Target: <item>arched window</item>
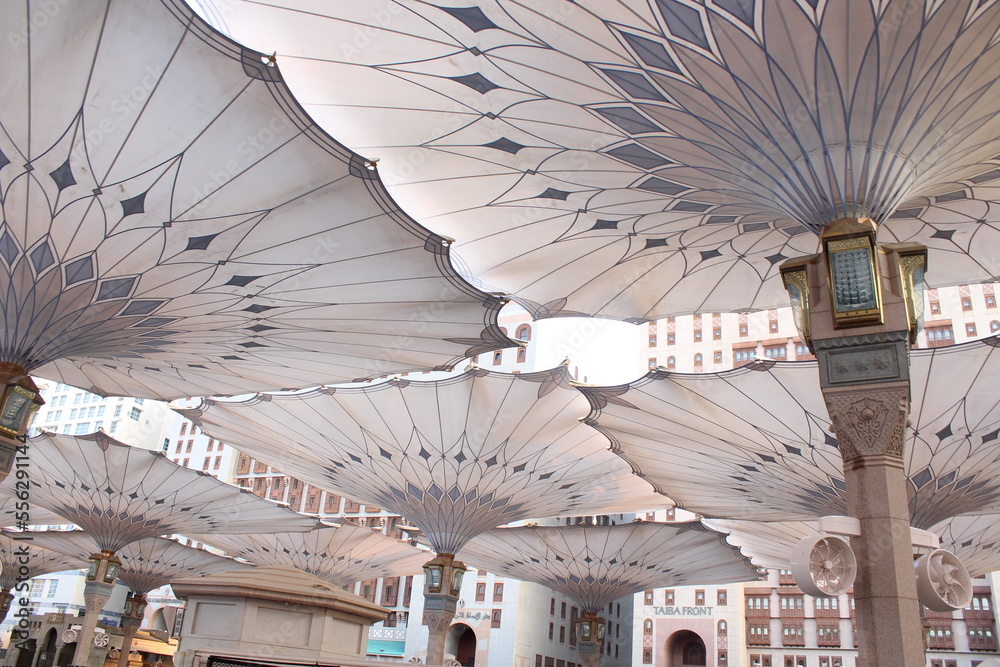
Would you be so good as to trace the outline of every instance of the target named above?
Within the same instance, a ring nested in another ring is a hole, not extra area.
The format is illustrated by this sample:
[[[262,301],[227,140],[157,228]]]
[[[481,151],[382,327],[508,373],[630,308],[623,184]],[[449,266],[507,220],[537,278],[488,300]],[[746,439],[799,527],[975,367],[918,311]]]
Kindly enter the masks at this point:
[[[521,363],[525,362],[526,358],[526,349],[522,347],[523,348],[518,348],[517,353],[517,363]]]
[[[652,649],[644,649],[643,654],[643,664],[652,664]]]
[[[667,369],[670,370],[674,370],[676,366],[676,360],[674,356],[670,356],[667,360]]]
[[[518,340],[527,341],[531,341],[531,329],[529,325],[525,324],[518,327],[516,337]]]
[[[648,635],[652,634],[653,624],[652,619],[645,619],[643,623],[643,634]]]
[[[701,366],[703,363],[703,357],[701,353],[697,353],[694,357],[694,362],[695,366]]]
[[[1000,321],[995,320],[990,322],[990,331],[991,333],[995,333],[1000,332]]]
[[[720,620],[718,624],[718,635],[723,636],[727,635],[728,626],[726,620]]]

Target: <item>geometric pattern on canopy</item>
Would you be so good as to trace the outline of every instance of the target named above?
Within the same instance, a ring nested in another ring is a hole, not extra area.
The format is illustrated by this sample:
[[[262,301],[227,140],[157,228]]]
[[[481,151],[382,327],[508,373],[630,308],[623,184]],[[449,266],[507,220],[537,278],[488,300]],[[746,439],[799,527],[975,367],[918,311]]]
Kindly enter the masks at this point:
[[[420,574],[423,566],[432,556],[428,552],[387,536],[370,528],[342,524],[334,527],[326,527],[303,533],[186,535],[191,538],[243,558],[256,565],[293,567],[337,586],[346,586],[362,580]]]
[[[694,521],[679,523],[636,522],[618,525],[527,526],[493,529],[474,538],[458,555],[462,560],[476,568],[526,581],[538,583],[558,591],[578,602],[584,612],[598,612],[613,601],[642,590],[660,587],[752,581],[759,578],[759,571],[738,549],[727,542],[726,535]]]
[[[59,551],[49,549],[39,544],[35,545],[31,539],[16,539],[20,537],[31,537],[19,532],[5,532],[0,535],[0,585],[0,592],[8,592],[21,581],[51,573],[83,568],[87,567],[87,558],[78,554],[66,555]]]
[[[565,366],[550,370],[518,374],[491,373],[477,368],[440,381],[427,382],[398,379],[363,388],[320,388],[306,392],[261,395],[245,400],[204,400],[198,409],[177,410],[212,435],[298,479],[401,514],[421,529],[437,553],[453,553],[478,532],[525,518],[609,513],[667,506],[671,503],[630,472],[628,465],[609,451],[607,439],[578,421],[587,411],[587,400],[572,386]]]
[[[655,370],[631,384],[614,387],[580,387],[592,402],[592,412],[586,421],[613,440],[613,449],[643,477],[685,509],[710,517],[772,521],[798,520],[847,513],[842,461],[821,392],[816,362],[761,362],[718,374],[686,375]],[[911,523],[925,529],[949,517],[969,513],[983,513],[1000,506],[1000,396],[995,386],[1000,370],[998,337],[958,346],[910,352],[911,391],[910,426],[906,431],[903,456],[909,486]]]
[[[43,30],[19,41],[15,32],[4,53],[0,107],[0,308],[5,325],[0,342],[0,359],[96,393],[165,398],[305,387],[408,370],[447,367],[474,353],[515,345],[495,324],[502,301],[470,286],[451,265],[447,240],[426,230],[400,210],[366,162],[320,129],[296,103],[275,66],[211,29],[180,0],[70,3],[52,16]],[[47,11],[44,1],[0,4],[0,25],[22,25]]]
[[[379,11],[360,11],[349,3],[318,4],[304,0],[199,0],[217,26],[264,51],[276,50],[289,85],[315,119],[356,150],[379,156],[384,179],[403,208],[441,233],[453,236],[470,272],[485,283],[512,293],[538,317],[583,313],[618,319],[652,319],[685,312],[757,309],[788,304],[776,268],[784,258],[817,251],[816,229],[843,215],[871,216],[882,225],[881,241],[912,240],[930,245],[933,284],[983,281],[1000,277],[1000,257],[992,250],[1000,240],[1000,129],[997,57],[1000,6],[978,0],[617,0],[582,0],[552,5],[551,12],[517,0],[455,3],[391,0]]]
[[[764,522],[712,519],[704,522],[715,529],[729,533],[729,542],[739,546],[756,564],[769,569],[788,569],[793,548],[800,538],[820,533],[816,521],[790,522]],[[958,556],[973,576],[981,576],[1000,569],[1000,517],[995,514],[980,515],[963,515],[945,519],[928,530],[941,538],[940,548],[950,551]]]
[[[145,595],[177,578],[232,570],[249,569],[251,565],[244,563],[200,549],[189,547],[171,539],[156,537],[142,539],[125,546],[115,554],[122,564],[116,578],[137,595]],[[31,533],[31,539],[41,547],[67,554],[80,554],[84,559],[91,554],[100,551],[92,537],[83,531],[40,531]]]
[[[118,551],[127,544],[144,538],[186,532],[248,532],[309,530],[317,525],[316,519],[295,513],[287,507],[264,499],[238,487],[226,484],[207,474],[177,465],[158,452],[128,446],[100,433],[77,437],[44,433],[28,440],[29,462],[30,503],[50,510],[83,529],[100,550]],[[13,492],[16,476],[9,476],[0,486],[8,494]]]

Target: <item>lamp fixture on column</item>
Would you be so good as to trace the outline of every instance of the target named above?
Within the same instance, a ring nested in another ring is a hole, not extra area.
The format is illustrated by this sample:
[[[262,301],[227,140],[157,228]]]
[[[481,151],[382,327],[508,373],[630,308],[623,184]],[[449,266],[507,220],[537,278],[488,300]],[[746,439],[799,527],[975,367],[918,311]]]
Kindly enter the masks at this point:
[[[90,565],[86,577],[88,583],[114,584],[116,580],[118,572],[121,566],[121,561],[115,556],[113,552],[105,550],[98,554],[92,554],[89,559]]]
[[[816,332],[811,316],[815,312],[830,311],[829,331],[882,325],[890,309],[902,303],[905,308],[912,344],[922,324],[924,277],[927,265],[927,248],[916,243],[876,244],[876,224],[869,219],[844,218],[827,226],[822,235],[823,253],[787,260],[780,268],[784,286],[789,294],[795,323],[801,337],[811,346]],[[885,300],[883,284],[894,293],[896,298]],[[827,282],[829,290],[818,290],[823,279]],[[820,297],[829,293],[829,304]]]
[[[0,380],[3,384],[0,396],[0,480],[7,475],[13,466],[14,458],[19,442],[27,432],[35,413],[44,402],[39,395],[38,388],[25,369],[16,364],[0,362]]]

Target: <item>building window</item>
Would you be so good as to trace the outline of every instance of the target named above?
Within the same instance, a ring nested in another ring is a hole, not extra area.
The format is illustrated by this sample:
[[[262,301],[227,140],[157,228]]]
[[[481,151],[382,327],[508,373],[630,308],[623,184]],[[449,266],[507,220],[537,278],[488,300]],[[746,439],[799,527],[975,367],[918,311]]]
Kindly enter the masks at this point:
[[[696,329],[695,331],[694,329],[694,341],[697,342],[701,342],[702,340],[702,332],[700,329]]]
[[[667,358],[667,370],[675,370],[676,366],[676,361],[675,357],[671,356]],[[1000,323],[994,322],[998,327],[998,330],[1000,330]]]
[[[648,359],[648,369],[651,370],[655,370],[657,366],[657,359],[656,357],[652,357]]]
[[[132,407],[129,413],[129,418],[134,421],[138,421],[142,411],[135,407]]]
[[[676,341],[676,337],[675,333],[670,332],[672,333],[668,333],[667,342],[668,345],[674,345]]]
[[[727,606],[727,589],[718,589],[717,594],[717,606]]]
[[[726,636],[728,632],[728,626],[726,620],[720,620],[718,623],[718,635],[722,636]]]
[[[1000,332],[1000,321],[995,320],[990,322],[990,330],[991,334],[996,334],[994,333]]]
[[[516,362],[519,363],[524,363],[526,360],[526,349],[522,347],[517,349]]]
[[[669,589],[665,591],[665,606],[675,606],[675,593],[673,589]]]
[[[784,360],[787,356],[787,345],[777,345],[775,346],[766,346],[764,351],[767,358],[777,360]]]
[[[779,329],[778,320],[777,309],[772,309],[768,311],[769,325],[769,329],[770,333],[778,333]]]
[[[966,296],[961,298],[961,302],[963,311],[972,311],[972,302],[970,297]]]
[[[648,347],[655,347],[657,343],[656,326],[656,322],[648,322]]]
[[[652,664],[652,649],[643,649],[643,664]]]
[[[695,590],[695,606],[705,606],[705,590]]]
[[[493,357],[493,365],[500,365],[502,362],[502,351],[499,350],[494,352]]]
[[[567,605],[565,601],[561,603],[560,613],[560,617],[563,619],[567,618],[566,617],[567,609]]]
[[[520,326],[517,330],[516,336],[518,340],[525,341],[531,341],[531,329],[529,325],[525,324]]]
[[[723,356],[722,351],[716,350],[713,354],[713,362],[716,364],[721,364],[723,361]]]
[[[561,643],[565,643],[565,626],[560,626],[559,633],[559,642]]]
[[[653,620],[646,618],[643,623],[643,635],[651,635],[653,630]]]
[[[694,355],[694,365],[697,366],[702,366],[703,364],[703,357],[701,353],[698,353]]]
[[[976,336],[976,323],[966,323],[966,335],[972,337]]]
[[[182,436],[186,435],[189,423],[190,422],[184,421],[181,426],[180,430],[179,435]]]
[[[548,633],[548,640],[551,641],[554,639],[554,623],[550,622],[549,624]]]
[[[503,590],[504,586],[503,583],[497,583],[494,587],[493,602],[501,602],[503,598]]]
[[[950,325],[927,327],[925,330],[928,343],[928,347],[940,347],[952,344],[953,340],[952,329]]]
[[[556,602],[555,598],[551,598],[550,603],[550,615],[553,616],[555,615],[555,608]],[[482,593],[485,597],[485,584],[480,584],[482,587]],[[477,586],[477,601],[483,601],[478,597],[479,593],[479,590]]]
[[[992,294],[987,294],[985,297],[986,308],[996,308],[996,297]]]
[[[722,338],[722,331],[721,327],[713,327],[713,339],[716,340],[721,340]]]
[[[501,627],[501,610],[497,609],[493,609],[491,617],[491,628],[497,628]]]
[[[644,592],[644,605],[654,605],[653,596],[653,590],[648,590]]]

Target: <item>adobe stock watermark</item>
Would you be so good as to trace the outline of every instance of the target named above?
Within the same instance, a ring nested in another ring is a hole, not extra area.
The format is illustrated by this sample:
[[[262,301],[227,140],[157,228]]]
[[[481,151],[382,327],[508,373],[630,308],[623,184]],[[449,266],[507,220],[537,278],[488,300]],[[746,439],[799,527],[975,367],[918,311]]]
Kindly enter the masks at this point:
[[[41,30],[45,29],[64,7],[71,4],[73,0],[41,0],[29,4],[34,10],[24,17],[16,30],[9,31],[7,35],[8,43],[17,54],[21,54],[27,50],[30,39],[36,36]]]

